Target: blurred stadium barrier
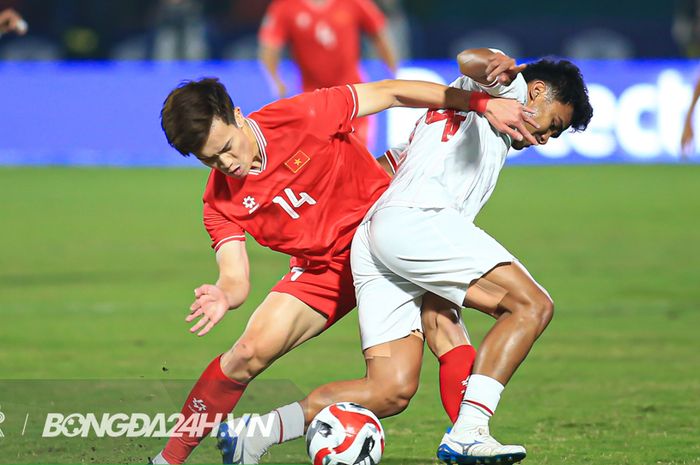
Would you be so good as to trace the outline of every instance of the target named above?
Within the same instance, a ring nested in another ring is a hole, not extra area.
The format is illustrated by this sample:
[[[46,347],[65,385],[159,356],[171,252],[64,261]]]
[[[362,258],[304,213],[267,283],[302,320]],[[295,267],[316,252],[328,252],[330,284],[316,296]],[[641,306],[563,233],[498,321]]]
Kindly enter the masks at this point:
[[[195,161],[181,157],[167,145],[160,129],[159,113],[162,102],[168,92],[182,80],[216,75],[226,84],[236,103],[246,114],[275,99],[271,88],[257,61],[201,63],[100,62],[96,63],[0,63],[0,101],[4,102],[0,118],[0,165],[43,165],[196,166]],[[545,147],[512,153],[508,163],[515,164],[664,163],[679,161],[679,143],[683,120],[690,101],[697,64],[685,61],[646,61],[578,61],[589,87],[595,115],[587,132],[579,134],[566,133]],[[377,155],[391,145],[407,137],[421,111],[397,109],[375,118],[371,150]],[[439,61],[417,61],[404,63],[397,77],[409,79],[425,79],[448,83],[456,77],[456,67],[451,60]],[[367,80],[387,78],[386,71],[378,62],[365,62]],[[288,62],[281,69],[284,77],[298,88],[298,78],[295,68]],[[700,118],[695,117],[696,133],[700,133]],[[696,149],[690,161],[700,162]]]

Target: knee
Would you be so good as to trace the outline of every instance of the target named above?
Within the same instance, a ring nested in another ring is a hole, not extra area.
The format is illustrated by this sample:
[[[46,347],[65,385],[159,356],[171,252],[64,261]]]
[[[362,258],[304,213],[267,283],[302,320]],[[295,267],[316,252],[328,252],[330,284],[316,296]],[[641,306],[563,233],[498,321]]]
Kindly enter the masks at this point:
[[[398,376],[390,380],[383,380],[381,383],[381,396],[386,409],[383,413],[383,417],[395,415],[405,410],[418,389],[418,379],[409,379],[403,376]]]
[[[222,355],[221,368],[225,375],[237,381],[244,383],[248,383],[270,365],[275,357],[268,353],[270,346],[265,344],[264,339],[248,336],[244,334],[227,352]]]
[[[542,292],[535,295],[528,295],[521,297],[515,307],[513,313],[537,326],[539,334],[543,331],[553,318],[554,312],[554,304],[551,298],[546,293]]]

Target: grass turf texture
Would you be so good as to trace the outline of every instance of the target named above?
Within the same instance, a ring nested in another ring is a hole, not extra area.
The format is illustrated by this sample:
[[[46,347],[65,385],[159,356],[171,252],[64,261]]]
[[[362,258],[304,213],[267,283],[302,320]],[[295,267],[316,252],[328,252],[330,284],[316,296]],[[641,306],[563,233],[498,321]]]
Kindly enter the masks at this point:
[[[700,405],[698,284],[700,256],[698,166],[603,166],[585,167],[506,168],[496,192],[477,222],[519,257],[551,293],[556,303],[556,317],[506,390],[491,428],[498,439],[526,445],[530,464],[699,464]],[[0,170],[1,253],[0,258],[0,377],[7,379],[195,379],[207,363],[237,339],[249,315],[286,268],[286,258],[249,243],[253,289],[247,305],[232,313],[204,339],[190,335],[183,320],[195,286],[216,279],[216,267],[200,218],[200,195],[207,173],[203,170],[4,168]],[[287,379],[303,392],[327,381],[361,376],[364,372],[355,312],[325,334],[282,358],[259,378],[261,386]],[[430,463],[447,421],[439,401],[436,361],[426,352],[420,390],[405,413],[383,421],[388,437],[383,463]],[[67,440],[59,446],[34,441],[14,449],[6,427],[6,438],[0,440],[0,462],[69,463],[142,463],[164,443],[160,440],[130,440],[112,448],[102,440]],[[268,462],[307,463],[301,440],[272,450]],[[464,315],[474,341],[480,341],[492,322],[486,317],[466,309]],[[210,439],[190,458],[193,463],[220,461]],[[76,393],[87,405],[100,399],[97,390]],[[175,397],[178,411],[187,389]],[[273,393],[266,400],[270,406],[278,402]],[[289,388],[283,402],[297,394]]]

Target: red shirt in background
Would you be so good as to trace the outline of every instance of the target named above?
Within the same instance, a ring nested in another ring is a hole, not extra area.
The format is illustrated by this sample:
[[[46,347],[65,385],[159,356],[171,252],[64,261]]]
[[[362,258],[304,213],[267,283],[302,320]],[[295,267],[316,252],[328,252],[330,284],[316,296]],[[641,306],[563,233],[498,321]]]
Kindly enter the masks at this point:
[[[248,120],[261,151],[262,167],[258,170],[252,170],[242,179],[232,178],[212,169],[204,194],[204,221],[215,249],[232,240],[244,240],[246,231],[261,245],[300,259],[295,265],[311,269],[324,269],[335,256],[347,252],[356,229],[368,210],[388,186],[389,177],[352,132],[352,122],[357,114],[357,95],[352,85],[346,85],[302,94],[272,103],[249,115]]]
[[[268,9],[259,32],[259,39],[261,43],[271,46],[281,46],[289,44],[293,55],[300,69],[304,91],[344,84],[361,82],[359,71],[359,64],[361,48],[360,36],[362,32],[373,36],[381,31],[385,23],[385,18],[377,6],[370,0],[328,0],[322,4],[317,4],[310,0],[273,0]]]

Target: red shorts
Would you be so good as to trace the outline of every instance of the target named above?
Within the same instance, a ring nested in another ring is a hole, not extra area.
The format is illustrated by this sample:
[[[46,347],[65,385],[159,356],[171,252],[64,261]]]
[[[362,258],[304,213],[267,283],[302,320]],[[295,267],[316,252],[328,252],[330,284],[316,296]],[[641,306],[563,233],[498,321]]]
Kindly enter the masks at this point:
[[[293,266],[296,260],[292,258],[290,272],[283,277],[270,291],[290,294],[299,299],[327,318],[326,329],[351,311],[356,305],[355,292],[350,264],[350,252],[346,252],[333,258],[328,268],[317,270],[306,270],[301,267]]]

